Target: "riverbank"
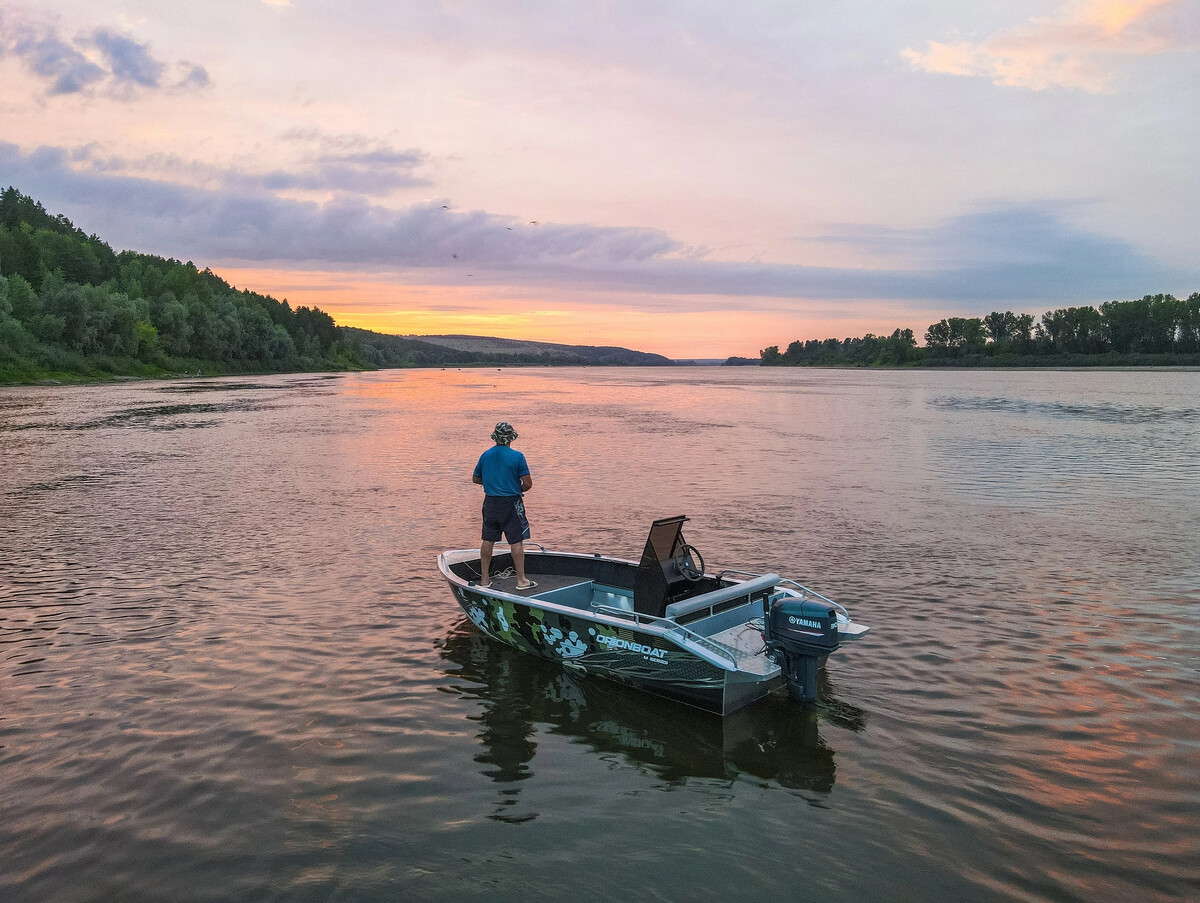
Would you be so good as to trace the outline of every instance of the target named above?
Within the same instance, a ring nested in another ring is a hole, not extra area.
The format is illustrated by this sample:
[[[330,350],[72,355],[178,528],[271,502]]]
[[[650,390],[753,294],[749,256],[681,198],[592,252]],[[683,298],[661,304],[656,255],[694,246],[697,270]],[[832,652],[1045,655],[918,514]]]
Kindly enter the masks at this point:
[[[1102,354],[1085,354],[1069,353],[1046,355],[970,355],[959,358],[931,358],[917,362],[916,366],[928,368],[955,368],[962,367],[992,369],[1045,369],[1049,368],[1092,369],[1182,367],[1200,367],[1200,353],[1126,353],[1109,352]]]
[[[343,372],[377,369],[372,366],[336,359],[319,361],[310,366],[279,367],[251,361],[235,362],[175,358],[151,363],[132,358],[88,357],[77,355],[65,355],[58,360],[45,364],[21,358],[0,360],[0,386],[90,384],[145,379],[160,379],[318,372]]]
[[[233,362],[183,358],[171,358],[152,363],[133,358],[95,357],[61,354],[51,363],[43,364],[25,359],[0,360],[0,386],[92,384],[142,379],[160,379],[323,372],[355,372],[382,369],[440,369],[438,364],[420,364],[377,366],[348,358],[338,358],[316,361],[307,366],[280,367],[254,361]],[[1200,367],[1200,354],[1121,354],[1111,352],[1101,355],[1071,354],[1041,355],[970,355],[954,358],[925,358],[900,364],[839,363],[835,362],[765,365],[769,367],[841,370],[863,369],[884,370],[947,369],[1042,370],[1187,369]],[[465,361],[452,364],[455,369],[465,369],[560,366],[564,364],[499,361]],[[695,368],[693,361],[677,361],[665,366]]]
[[[925,369],[988,369],[1001,370],[1072,369],[1084,370],[1200,368],[1200,353],[1124,354],[1109,352],[1104,354],[1080,354],[1070,353],[1046,355],[966,355],[959,357],[923,357],[902,363],[846,362],[827,361],[811,363],[764,363],[760,366],[781,368],[900,370]]]

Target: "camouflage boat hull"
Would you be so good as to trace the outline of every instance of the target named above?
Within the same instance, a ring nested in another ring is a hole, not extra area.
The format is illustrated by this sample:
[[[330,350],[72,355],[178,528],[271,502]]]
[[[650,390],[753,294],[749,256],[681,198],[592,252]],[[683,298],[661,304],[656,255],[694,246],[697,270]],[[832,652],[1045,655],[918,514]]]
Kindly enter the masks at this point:
[[[561,664],[569,668],[584,671],[710,711],[723,712],[728,671],[664,641],[662,637],[590,618],[581,613],[572,615],[463,587],[454,587],[454,596],[472,624],[486,636],[512,647]],[[758,696],[770,691],[766,686]]]

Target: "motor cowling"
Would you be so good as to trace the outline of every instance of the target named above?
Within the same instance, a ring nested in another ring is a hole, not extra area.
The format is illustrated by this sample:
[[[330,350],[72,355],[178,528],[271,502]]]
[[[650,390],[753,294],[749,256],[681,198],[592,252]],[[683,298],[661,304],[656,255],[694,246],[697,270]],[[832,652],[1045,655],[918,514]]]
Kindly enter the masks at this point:
[[[837,625],[836,609],[832,605],[816,600],[778,595],[772,598],[768,620],[769,628],[769,640],[798,653],[824,656],[840,647]]]
[[[817,699],[817,672],[828,654],[838,649],[840,644],[835,607],[824,602],[780,593],[770,597],[764,621],[764,637],[769,651],[783,672],[790,694],[800,701],[811,701]]]

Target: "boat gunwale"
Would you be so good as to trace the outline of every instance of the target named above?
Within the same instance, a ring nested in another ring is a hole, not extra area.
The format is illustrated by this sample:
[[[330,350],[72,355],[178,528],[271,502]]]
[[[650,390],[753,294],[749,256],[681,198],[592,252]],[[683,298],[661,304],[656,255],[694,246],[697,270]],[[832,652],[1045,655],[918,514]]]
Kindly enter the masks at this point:
[[[446,556],[456,556],[454,563],[472,560],[469,556],[479,555],[479,549],[460,549],[445,551],[438,556],[439,569],[450,582],[475,595],[496,597],[570,617],[580,617],[588,621],[615,628],[632,629],[667,641],[723,670],[746,674],[755,673],[744,669],[735,653],[716,642],[671,619],[655,617],[605,606],[590,609],[568,606],[531,596],[524,596],[491,587],[483,587],[456,574],[450,568],[450,561]],[[636,561],[597,554],[562,552],[541,549],[538,554],[589,561],[600,560],[637,567]],[[729,588],[749,581],[734,579]]]

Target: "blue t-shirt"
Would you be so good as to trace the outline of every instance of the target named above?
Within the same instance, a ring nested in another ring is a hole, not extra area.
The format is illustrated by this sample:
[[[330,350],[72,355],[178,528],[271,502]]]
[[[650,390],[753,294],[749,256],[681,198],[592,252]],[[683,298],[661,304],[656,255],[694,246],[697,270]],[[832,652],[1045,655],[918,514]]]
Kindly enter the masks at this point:
[[[482,454],[474,471],[474,476],[481,477],[486,496],[522,496],[521,477],[530,474],[524,455],[510,446],[502,445],[495,445]]]

